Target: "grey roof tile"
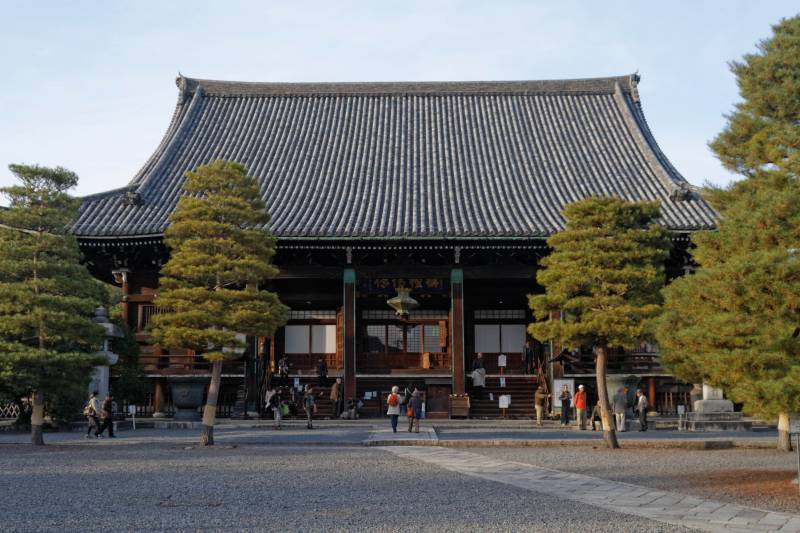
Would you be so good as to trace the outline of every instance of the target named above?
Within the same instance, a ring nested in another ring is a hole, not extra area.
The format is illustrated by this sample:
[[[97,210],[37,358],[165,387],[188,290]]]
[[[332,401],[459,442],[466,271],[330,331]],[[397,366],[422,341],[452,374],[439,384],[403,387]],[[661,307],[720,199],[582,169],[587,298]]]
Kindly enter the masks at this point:
[[[560,212],[567,203],[592,195],[613,195],[632,200],[660,200],[663,224],[672,230],[694,230],[714,227],[715,212],[696,193],[679,200],[674,193],[689,186],[658,147],[645,121],[636,89],[636,75],[598,79],[502,82],[283,84],[228,82],[179,78],[180,96],[165,138],[127,187],[85,198],[73,232],[84,238],[162,234],[180,195],[184,172],[218,158],[239,160],[259,179],[264,199],[272,216],[270,227],[278,238],[474,238],[545,237],[564,226]],[[141,201],[131,206],[124,201],[128,192],[137,192]]]

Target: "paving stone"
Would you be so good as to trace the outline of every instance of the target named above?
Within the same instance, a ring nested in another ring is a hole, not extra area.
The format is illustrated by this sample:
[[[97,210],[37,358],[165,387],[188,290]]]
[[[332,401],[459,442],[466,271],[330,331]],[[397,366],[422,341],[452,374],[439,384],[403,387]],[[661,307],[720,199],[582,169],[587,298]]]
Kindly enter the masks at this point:
[[[415,446],[397,454],[407,458],[437,465],[446,469],[498,482],[525,488],[534,492],[545,493],[628,515],[649,518],[670,524],[710,531],[728,532],[737,531],[800,531],[800,515],[771,512],[712,500],[596,478],[589,476],[541,468],[530,464],[488,461],[485,456],[468,452],[449,453],[445,456],[434,449]],[[390,452],[395,453],[395,448],[385,448]],[[482,467],[476,471],[474,465]]]

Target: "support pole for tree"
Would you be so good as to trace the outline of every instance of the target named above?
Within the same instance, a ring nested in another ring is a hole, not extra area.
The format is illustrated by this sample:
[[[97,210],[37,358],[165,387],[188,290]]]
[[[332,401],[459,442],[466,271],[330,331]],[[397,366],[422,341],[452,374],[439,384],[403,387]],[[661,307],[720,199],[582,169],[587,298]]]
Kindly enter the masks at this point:
[[[778,442],[777,446],[778,450],[788,452],[792,451],[792,447],[790,429],[790,419],[788,413],[784,412],[780,412],[778,416]]]
[[[32,406],[31,429],[31,441],[33,445],[44,445],[43,434],[44,410],[44,394],[42,390],[37,390],[32,395]]]
[[[217,403],[221,380],[222,360],[215,360],[212,364],[212,374],[202,421],[201,442],[201,446],[207,446],[214,445],[214,426],[216,417]]]
[[[619,444],[615,432],[610,408],[606,383],[607,353],[608,348],[604,345],[600,345],[596,347],[596,376],[598,396],[601,408],[601,417],[603,433],[603,438],[608,448],[615,449],[619,449]]]

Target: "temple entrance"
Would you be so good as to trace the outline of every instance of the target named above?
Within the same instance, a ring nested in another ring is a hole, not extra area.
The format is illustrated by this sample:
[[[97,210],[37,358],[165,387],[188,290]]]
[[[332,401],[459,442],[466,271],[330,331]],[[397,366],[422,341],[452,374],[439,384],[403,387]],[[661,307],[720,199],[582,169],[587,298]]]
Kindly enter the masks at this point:
[[[398,320],[391,312],[375,311],[365,311],[359,330],[359,347],[357,359],[358,373],[379,374],[428,373],[449,373],[451,368],[451,359],[448,347],[448,326],[447,313],[443,311],[429,311],[414,313],[406,320]]]

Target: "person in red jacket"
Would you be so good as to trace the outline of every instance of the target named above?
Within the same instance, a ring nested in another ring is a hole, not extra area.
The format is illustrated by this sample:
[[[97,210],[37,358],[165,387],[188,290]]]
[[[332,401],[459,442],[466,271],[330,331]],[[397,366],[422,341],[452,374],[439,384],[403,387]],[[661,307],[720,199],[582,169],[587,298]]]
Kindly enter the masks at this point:
[[[584,389],[584,385],[579,385],[578,390],[574,396],[574,406],[576,410],[576,417],[580,430],[586,430],[587,414],[586,412],[587,408],[587,394]]]

